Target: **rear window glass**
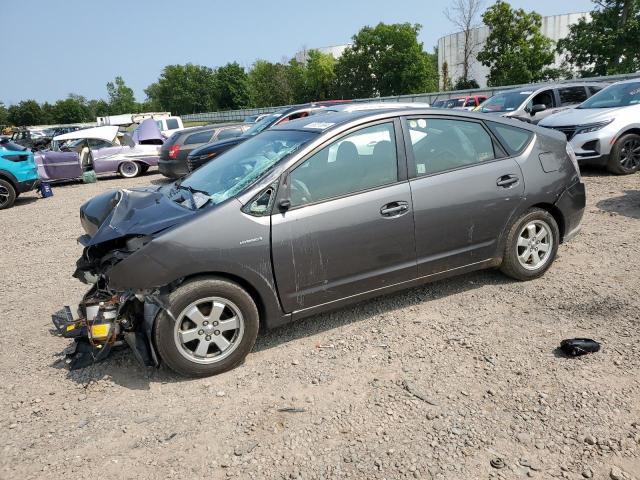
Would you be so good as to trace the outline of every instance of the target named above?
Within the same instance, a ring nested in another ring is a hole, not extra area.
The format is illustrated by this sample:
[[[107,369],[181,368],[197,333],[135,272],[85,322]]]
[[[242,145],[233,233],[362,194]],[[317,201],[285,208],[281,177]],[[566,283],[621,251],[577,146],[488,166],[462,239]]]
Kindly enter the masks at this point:
[[[515,155],[521,153],[528,144],[533,136],[532,132],[517,127],[491,122],[486,122],[491,131],[493,132],[504,147],[506,148],[509,155]]]
[[[171,119],[171,118],[166,120],[167,130],[179,129],[179,124],[177,119]]]
[[[195,144],[208,143],[212,136],[214,130],[208,130],[193,134],[187,137],[183,145]]]

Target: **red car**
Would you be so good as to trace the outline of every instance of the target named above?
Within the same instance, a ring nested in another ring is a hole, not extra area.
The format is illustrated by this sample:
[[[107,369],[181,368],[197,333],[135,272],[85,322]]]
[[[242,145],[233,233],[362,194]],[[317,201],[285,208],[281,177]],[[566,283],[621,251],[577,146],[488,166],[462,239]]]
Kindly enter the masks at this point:
[[[454,98],[447,100],[442,108],[462,108],[470,110],[478,106],[488,98],[485,96],[477,96],[470,96]]]

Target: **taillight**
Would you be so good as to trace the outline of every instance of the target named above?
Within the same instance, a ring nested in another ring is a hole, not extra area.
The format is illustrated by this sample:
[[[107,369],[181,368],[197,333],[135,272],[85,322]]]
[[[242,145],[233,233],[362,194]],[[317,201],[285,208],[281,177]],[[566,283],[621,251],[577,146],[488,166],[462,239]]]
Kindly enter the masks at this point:
[[[172,145],[169,149],[169,159],[176,159],[179,151],[180,149],[180,145]]]

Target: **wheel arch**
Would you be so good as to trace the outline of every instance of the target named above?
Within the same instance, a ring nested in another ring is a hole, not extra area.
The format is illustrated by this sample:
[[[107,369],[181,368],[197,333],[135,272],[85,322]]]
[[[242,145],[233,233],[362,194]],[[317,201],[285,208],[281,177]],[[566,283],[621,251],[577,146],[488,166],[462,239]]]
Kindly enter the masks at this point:
[[[620,132],[612,139],[611,143],[612,147],[622,136],[629,134],[633,134],[640,135],[640,126],[633,126],[630,128],[628,128]]]
[[[563,243],[566,230],[566,222],[563,214],[561,210],[555,205],[548,203],[537,203],[528,208],[539,208],[546,211],[553,217],[556,222],[558,226],[560,238],[560,243]]]
[[[0,170],[0,179],[8,181],[12,186],[17,193],[17,179],[9,172],[4,170]]]

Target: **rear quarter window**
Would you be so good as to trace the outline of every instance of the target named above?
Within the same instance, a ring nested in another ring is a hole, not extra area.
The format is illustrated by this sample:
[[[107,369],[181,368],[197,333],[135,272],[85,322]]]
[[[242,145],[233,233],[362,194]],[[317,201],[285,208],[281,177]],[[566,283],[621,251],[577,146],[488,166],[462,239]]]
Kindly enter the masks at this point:
[[[527,146],[533,137],[533,132],[520,128],[514,126],[491,122],[486,122],[487,125],[492,132],[496,136],[507,152],[511,156],[520,154]]]
[[[167,130],[179,129],[179,124],[177,119],[174,119],[170,118],[166,120]]]

